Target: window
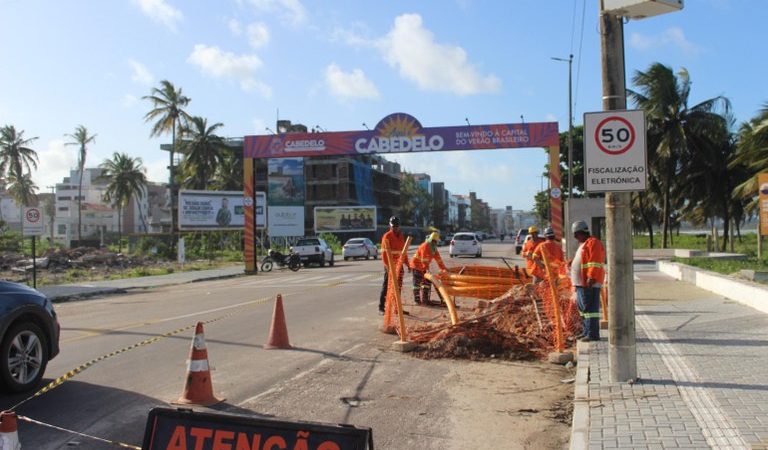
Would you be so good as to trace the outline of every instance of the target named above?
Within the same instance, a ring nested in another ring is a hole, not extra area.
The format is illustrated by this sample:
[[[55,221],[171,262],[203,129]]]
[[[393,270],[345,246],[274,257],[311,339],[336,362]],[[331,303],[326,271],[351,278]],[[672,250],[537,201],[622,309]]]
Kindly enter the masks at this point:
[[[69,207],[58,207],[58,211],[68,211],[69,209]]]
[[[58,229],[57,234],[61,235],[65,235],[67,229],[66,224],[60,224],[59,226],[58,224]]]
[[[71,200],[71,197],[69,196],[62,196],[57,198],[59,199],[57,200],[62,201],[66,201]]]

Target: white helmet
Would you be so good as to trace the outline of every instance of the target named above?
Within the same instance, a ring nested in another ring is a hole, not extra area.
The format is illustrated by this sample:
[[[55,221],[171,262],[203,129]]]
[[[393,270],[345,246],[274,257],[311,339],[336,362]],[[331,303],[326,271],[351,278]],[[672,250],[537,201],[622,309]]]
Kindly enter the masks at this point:
[[[586,222],[582,220],[578,221],[577,221],[572,224],[572,233],[581,232],[589,233],[589,228]]]

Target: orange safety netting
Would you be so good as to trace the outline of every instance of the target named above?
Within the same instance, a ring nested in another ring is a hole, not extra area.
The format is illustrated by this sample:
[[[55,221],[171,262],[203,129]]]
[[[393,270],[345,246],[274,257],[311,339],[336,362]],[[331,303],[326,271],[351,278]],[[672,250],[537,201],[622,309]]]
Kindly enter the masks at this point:
[[[574,301],[570,281],[563,267],[544,261],[546,272],[552,277],[535,284],[524,268],[479,265],[453,259],[446,261],[447,271],[435,274],[425,274],[425,278],[431,282],[431,306],[422,308],[423,304],[417,305],[420,293],[418,287],[412,287],[412,275],[402,269],[407,256],[404,252],[391,271],[385,313],[383,331],[392,333],[397,332],[402,339],[423,344],[428,348],[443,345],[451,346],[464,341],[484,344],[490,350],[507,351],[519,356],[539,356],[551,350],[563,350],[581,329],[581,321]],[[402,330],[397,313],[397,296],[405,314],[402,323],[407,330]],[[438,305],[448,308],[442,310]]]

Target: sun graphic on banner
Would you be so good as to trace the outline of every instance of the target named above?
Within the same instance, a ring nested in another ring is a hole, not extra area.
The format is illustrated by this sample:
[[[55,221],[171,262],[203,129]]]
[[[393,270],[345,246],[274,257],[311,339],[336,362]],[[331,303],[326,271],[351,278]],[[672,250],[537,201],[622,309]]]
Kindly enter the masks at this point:
[[[421,124],[414,117],[403,114],[393,114],[380,121],[376,128],[379,136],[384,137],[415,137],[421,129]]]

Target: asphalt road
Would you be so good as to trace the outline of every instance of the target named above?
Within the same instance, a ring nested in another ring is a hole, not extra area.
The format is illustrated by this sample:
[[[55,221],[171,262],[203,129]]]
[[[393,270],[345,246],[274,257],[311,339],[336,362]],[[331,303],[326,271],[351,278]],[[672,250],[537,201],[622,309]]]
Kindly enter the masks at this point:
[[[521,410],[545,413],[552,405],[549,399],[542,400],[541,390],[557,391],[557,398],[568,396],[569,387],[558,382],[570,376],[563,368],[535,363],[479,363],[445,360],[421,360],[390,350],[394,337],[377,332],[381,318],[376,314],[382,267],[380,261],[345,261],[338,259],[335,267],[311,268],[189,284],[56,305],[62,327],[61,354],[48,365],[45,383],[99,357],[119,352],[91,365],[56,388],[15,408],[18,414],[67,429],[134,445],[141,445],[148,409],[177,400],[183,388],[194,323],[203,321],[215,395],[226,400],[209,410],[272,417],[372,426],[377,448],[397,449],[424,448],[531,448],[564,444],[552,436],[567,436],[568,426],[544,416],[535,427],[528,414],[514,412]],[[20,422],[19,433],[23,448],[46,449],[75,448],[117,448],[98,441],[42,426]],[[263,350],[268,337],[275,295],[282,294],[292,350]],[[514,255],[514,247],[507,241],[485,244],[485,257]],[[3,396],[0,405],[4,410],[25,399],[28,395]],[[488,263],[487,259],[449,259],[443,246],[446,263]],[[529,429],[509,426],[527,421]],[[492,402],[502,402],[492,410]]]

